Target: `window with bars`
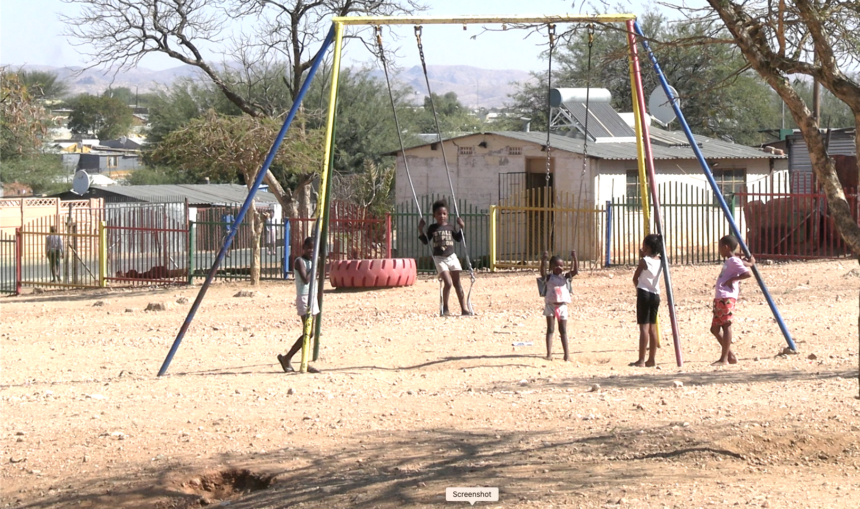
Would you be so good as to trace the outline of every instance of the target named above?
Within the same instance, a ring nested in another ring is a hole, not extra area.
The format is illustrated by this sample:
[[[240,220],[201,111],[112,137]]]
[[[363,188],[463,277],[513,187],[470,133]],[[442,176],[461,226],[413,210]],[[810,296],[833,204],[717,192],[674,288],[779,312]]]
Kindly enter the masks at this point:
[[[632,205],[639,206],[641,202],[639,175],[638,170],[635,169],[626,171],[626,190],[625,188],[626,201],[628,205]]]
[[[509,147],[511,146],[507,147],[507,154],[510,156],[518,156],[522,155],[522,147]]]
[[[118,161],[118,157],[116,156],[108,156],[107,159],[107,167],[110,168],[116,168],[117,166]]]
[[[721,169],[715,168],[711,171],[724,199],[729,203],[736,193],[744,192],[746,188],[746,169]],[[717,201],[715,197],[715,202]]]
[[[474,147],[470,146],[462,146],[458,147],[458,154],[460,155],[469,156],[474,155]]]

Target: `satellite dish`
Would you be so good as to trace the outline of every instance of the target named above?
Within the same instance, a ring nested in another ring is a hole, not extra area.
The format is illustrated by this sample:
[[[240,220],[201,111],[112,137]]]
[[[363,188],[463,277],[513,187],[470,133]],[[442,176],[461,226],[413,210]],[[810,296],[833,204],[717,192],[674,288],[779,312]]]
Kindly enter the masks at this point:
[[[648,109],[650,114],[654,120],[664,127],[676,119],[674,109],[662,87],[656,87],[650,96],[648,103]],[[669,86],[669,88],[676,104],[680,107],[681,103],[677,92],[673,87]]]
[[[73,181],[73,185],[72,190],[75,194],[82,195],[86,194],[90,186],[90,178],[86,171],[82,170],[78,170],[75,174]]]

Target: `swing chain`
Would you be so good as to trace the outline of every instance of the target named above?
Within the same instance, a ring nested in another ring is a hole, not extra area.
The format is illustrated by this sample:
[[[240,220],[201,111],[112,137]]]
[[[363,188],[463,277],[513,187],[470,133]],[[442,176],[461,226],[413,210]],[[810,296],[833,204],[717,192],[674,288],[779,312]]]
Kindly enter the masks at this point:
[[[548,84],[547,111],[547,132],[546,155],[546,176],[545,174],[546,187],[549,188],[551,180],[551,145],[550,130],[552,114],[551,102],[552,70],[552,56],[555,45],[556,37],[556,24],[548,24],[549,50]]]
[[[417,45],[419,52],[420,59],[425,72],[426,74],[426,66],[424,53],[422,39],[422,35],[423,27],[420,25],[416,25],[414,29]]]
[[[382,38],[382,30],[380,25],[376,25],[374,28],[375,34],[376,39],[379,50],[379,57],[383,64],[385,64],[384,48]]]

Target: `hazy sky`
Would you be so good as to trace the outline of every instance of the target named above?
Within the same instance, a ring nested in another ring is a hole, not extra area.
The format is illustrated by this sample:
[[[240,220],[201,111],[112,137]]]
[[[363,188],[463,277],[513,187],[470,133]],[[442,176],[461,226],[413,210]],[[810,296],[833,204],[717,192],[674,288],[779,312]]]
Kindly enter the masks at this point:
[[[81,66],[88,63],[77,49],[62,34],[64,27],[59,14],[75,14],[77,6],[64,3],[60,0],[0,0],[0,62],[13,65],[32,64],[59,66]],[[512,31],[501,33],[486,33],[474,40],[469,39],[481,31],[481,26],[474,25],[463,31],[461,26],[425,26],[423,38],[427,60],[429,64],[469,65],[489,69],[512,69],[531,70],[542,69],[546,64],[538,58],[546,38],[533,35],[524,41],[525,31]],[[432,5],[428,15],[521,15],[572,12],[572,0],[534,0],[527,2],[520,0],[425,0]],[[410,67],[418,63],[412,27],[398,27],[401,40],[395,41],[390,37],[385,38],[387,43],[402,47],[398,57],[398,64],[403,67]],[[141,67],[158,70],[178,66],[178,62],[167,57],[152,55],[142,60]],[[346,62],[368,61],[371,56],[357,44],[347,48]],[[645,7],[627,8],[642,11]]]

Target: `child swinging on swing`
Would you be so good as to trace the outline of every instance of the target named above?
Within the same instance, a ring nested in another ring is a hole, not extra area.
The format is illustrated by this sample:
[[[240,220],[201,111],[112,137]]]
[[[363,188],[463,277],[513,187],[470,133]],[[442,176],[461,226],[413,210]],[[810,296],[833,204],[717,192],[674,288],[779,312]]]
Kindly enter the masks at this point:
[[[564,263],[561,257],[553,255],[550,259],[548,251],[544,251],[541,259],[540,272],[543,283],[538,285],[541,295],[545,297],[544,315],[547,321],[546,343],[547,351],[546,360],[552,360],[552,339],[554,331],[554,324],[557,319],[564,355],[564,362],[570,361],[566,327],[568,316],[568,305],[571,301],[570,279],[578,274],[578,263],[576,251],[571,251],[572,262],[571,270],[563,275]],[[549,272],[547,268],[547,260],[549,260]]]
[[[461,314],[465,316],[472,315],[465,304],[465,294],[460,279],[461,265],[455,251],[455,242],[461,242],[463,238],[464,221],[458,217],[457,222],[458,230],[448,223],[447,201],[440,199],[433,203],[433,215],[436,222],[429,226],[425,235],[424,228],[426,224],[422,216],[418,224],[419,238],[423,244],[427,245],[432,239],[432,249],[434,262],[437,272],[444,283],[443,296],[443,315],[449,316],[449,298],[452,285],[455,289],[461,309]]]

